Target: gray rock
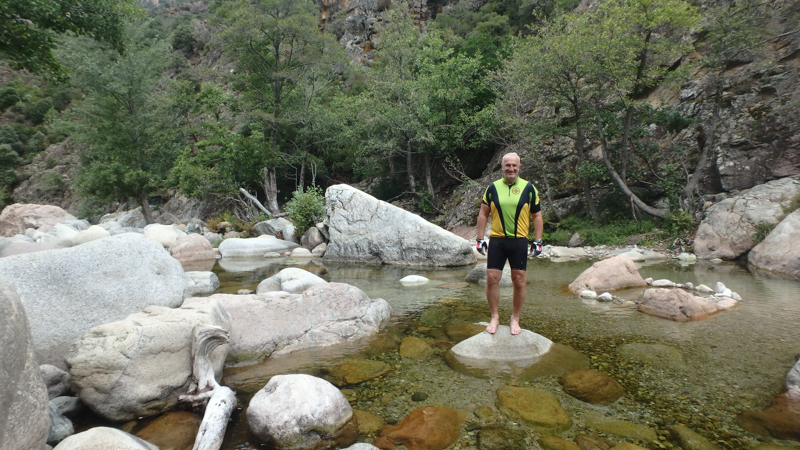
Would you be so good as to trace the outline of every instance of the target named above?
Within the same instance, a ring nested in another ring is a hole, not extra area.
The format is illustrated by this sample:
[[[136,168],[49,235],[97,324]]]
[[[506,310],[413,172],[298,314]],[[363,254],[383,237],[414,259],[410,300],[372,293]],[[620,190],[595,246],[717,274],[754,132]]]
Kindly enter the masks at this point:
[[[194,261],[211,260],[216,259],[216,252],[213,248],[210,241],[202,235],[195,233],[178,235],[175,243],[169,248],[172,256],[182,262]]]
[[[137,437],[123,431],[117,429],[106,427],[96,427],[88,430],[71,436],[62,441],[54,450],[152,450],[159,450],[157,447]]]
[[[754,247],[748,256],[748,263],[758,269],[791,276],[796,278],[800,278],[800,232],[800,210],[797,210],[787,216],[768,234],[764,240]]]
[[[787,391],[789,389],[800,389],[800,359],[795,364],[790,370],[787,375],[786,384]]]
[[[568,247],[578,247],[583,245],[583,240],[577,231],[570,238],[568,243]]]
[[[208,271],[189,271],[185,273],[187,280],[187,285],[186,296],[189,297],[211,294],[220,288],[220,282],[218,277],[215,273]]]
[[[475,283],[482,285],[486,285],[487,268],[487,264],[477,264],[468,274],[465,278],[465,281]],[[501,275],[500,286],[511,286],[513,283],[510,274],[510,267],[506,265]]]
[[[307,249],[302,247],[298,247],[298,248],[293,249],[290,255],[293,258],[309,258],[313,257],[312,253]]]
[[[86,229],[78,232],[72,239],[72,245],[80,245],[93,240],[105,238],[110,236],[110,233],[102,227],[94,225]]]
[[[37,239],[37,242],[47,243],[57,245],[61,247],[69,247],[73,246],[73,239],[78,235],[79,231],[68,225],[61,223],[57,223],[44,234]]]
[[[256,291],[257,294],[263,294],[268,292],[281,291],[296,294],[301,294],[307,289],[318,284],[328,283],[325,280],[305,270],[297,268],[287,268],[282,270],[277,274],[260,282]]]
[[[65,247],[63,247],[56,244],[40,242],[13,241],[0,250],[0,257],[4,257],[32,253],[47,250],[57,250]]]
[[[550,248],[550,254],[551,258],[562,258],[566,259],[571,258],[581,258],[590,256],[583,248],[575,248],[554,246]]]
[[[342,392],[328,381],[305,374],[275,375],[264,387],[254,395],[248,406],[246,416],[249,427],[254,436],[262,443],[269,443],[278,448],[322,448],[345,447],[354,443],[358,434],[358,429],[351,406]]]
[[[315,257],[324,257],[324,255],[327,249],[327,245],[326,243],[322,243],[316,247],[312,250],[312,256]]]
[[[236,238],[226,239],[220,243],[218,250],[223,258],[261,258],[264,254],[272,252],[281,253],[292,250],[300,245],[289,241],[283,240],[268,236],[263,236],[258,238]]]
[[[0,367],[0,449],[39,449],[44,446],[48,436],[49,428],[48,397],[47,389],[42,379],[31,338],[25,311],[15,292],[9,284],[0,283]]]
[[[177,243],[180,236],[185,236],[185,233],[171,225],[166,225],[155,223],[156,224],[151,224],[144,227],[144,236],[162,244],[166,248],[170,248]]]
[[[141,211],[141,206],[134,209],[129,211],[120,211],[115,213],[107,214],[101,217],[99,221],[100,224],[113,221],[119,223],[119,225],[123,227],[142,228],[137,226],[138,222],[145,220]]]
[[[74,434],[74,428],[72,422],[60,412],[57,406],[53,402],[49,402],[49,407],[50,427],[47,442],[48,445],[55,445],[68,437]]]
[[[69,382],[69,374],[65,371],[55,366],[48,364],[40,365],[40,371],[44,382],[47,387],[48,395],[50,399],[68,394],[71,390]]]
[[[499,325],[495,334],[483,332],[462,341],[452,347],[451,351],[457,358],[478,361],[489,361],[504,362],[527,361],[535,360],[548,353],[553,343],[548,339],[536,333],[523,329],[519,335],[511,336],[509,326]]]
[[[605,292],[597,296],[597,300],[603,302],[609,302],[613,301],[613,295],[607,292]]]
[[[296,243],[299,243],[298,239],[294,237],[295,232],[295,228],[291,221],[284,218],[277,218],[258,223],[252,228],[261,235],[267,235],[279,237],[284,240]]]
[[[16,203],[5,207],[0,214],[0,236],[10,237],[23,232],[29,228],[37,229],[40,233],[45,233],[55,225],[66,220],[77,220],[76,218],[58,206],[47,205],[25,204]]]
[[[27,312],[34,344],[42,362],[64,368],[63,358],[70,344],[92,327],[124,318],[128,315],[142,310],[146,305],[161,305],[176,308],[183,300],[186,283],[183,269],[178,261],[173,258],[158,244],[138,234],[128,233],[94,241],[70,249],[52,250],[0,258],[0,271],[14,287]]]
[[[329,229],[330,238],[324,259],[332,261],[354,261],[389,264],[452,266],[474,264],[476,260],[472,248],[472,243],[424,220],[420,217],[377,199],[347,185],[336,185],[328,188],[326,192],[327,225]]]
[[[52,398],[50,403],[56,406],[59,412],[66,417],[73,419],[77,417],[85,410],[85,406],[78,397],[64,396]]]
[[[216,294],[208,298],[217,300],[233,318],[228,362],[259,361],[269,356],[284,354],[303,349],[333,345],[375,333],[385,322],[391,314],[391,308],[384,299],[371,299],[358,288],[343,283],[323,283],[311,287],[301,294],[289,294],[284,292],[250,295]]]
[[[645,287],[647,284],[641,276],[632,260],[623,255],[619,255],[612,258],[596,262],[582,273],[569,285],[569,289],[576,294],[585,290],[600,291],[611,291],[634,287]]]
[[[325,243],[325,238],[320,229],[315,226],[308,229],[302,237],[301,240],[301,245],[307,249],[312,250],[321,244]]]
[[[707,298],[694,296],[686,291],[678,289],[663,289],[659,288],[646,290],[638,306],[638,310],[644,313],[681,322],[706,318],[721,310],[717,306],[716,302]]]
[[[193,327],[200,324],[216,326],[230,330],[230,316],[216,301],[205,298],[192,298],[176,309],[157,306],[151,306],[122,320],[95,327],[74,343],[66,359],[73,385],[81,400],[100,416],[113,421],[126,421],[161,413],[177,406],[179,396],[187,393],[191,381],[192,361],[191,355]],[[228,346],[222,345],[211,354],[217,379],[220,377]]]
[[[800,194],[800,176],[771,181],[748,190],[739,195],[725,199],[707,208],[707,215],[698,228],[694,243],[695,254],[701,259],[709,259],[720,258],[724,260],[735,259],[752,249],[756,244],[753,239],[759,225],[777,225],[784,215],[783,207],[789,206],[791,200]]]

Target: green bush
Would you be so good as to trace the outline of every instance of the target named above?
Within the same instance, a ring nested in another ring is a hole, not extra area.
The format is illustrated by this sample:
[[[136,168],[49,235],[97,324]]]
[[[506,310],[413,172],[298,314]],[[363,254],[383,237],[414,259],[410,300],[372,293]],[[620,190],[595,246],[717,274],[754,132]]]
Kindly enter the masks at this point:
[[[45,116],[53,107],[53,101],[50,97],[25,105],[23,112],[30,121],[35,124],[41,124],[44,120]]]
[[[291,200],[285,205],[285,209],[289,214],[296,230],[295,233],[297,237],[301,236],[312,226],[325,218],[325,211],[324,196],[321,187],[315,186],[311,186],[304,191],[300,190],[293,192]]]
[[[40,181],[42,189],[48,192],[53,193],[57,193],[61,191],[66,188],[66,184],[62,176],[59,172],[53,171],[48,171],[41,175]]]
[[[15,88],[7,85],[0,87],[0,112],[3,112],[11,106],[21,101],[21,97]]]

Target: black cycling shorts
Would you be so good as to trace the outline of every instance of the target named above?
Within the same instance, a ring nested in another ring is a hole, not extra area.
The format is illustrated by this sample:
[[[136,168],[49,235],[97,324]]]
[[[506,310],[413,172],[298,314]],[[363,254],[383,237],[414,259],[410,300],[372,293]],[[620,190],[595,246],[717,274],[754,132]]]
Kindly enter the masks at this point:
[[[527,265],[528,243],[527,238],[498,238],[494,237],[489,239],[487,262],[487,269],[503,270],[507,260],[512,270],[526,270]]]

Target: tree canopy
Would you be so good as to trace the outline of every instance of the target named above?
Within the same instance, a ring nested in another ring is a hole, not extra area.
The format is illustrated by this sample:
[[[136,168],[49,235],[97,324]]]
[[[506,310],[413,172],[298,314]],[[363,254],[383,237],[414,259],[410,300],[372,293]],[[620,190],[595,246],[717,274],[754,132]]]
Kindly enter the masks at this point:
[[[88,36],[99,41],[104,41],[117,51],[124,50],[125,35],[124,26],[127,18],[134,14],[136,9],[135,0],[0,0],[0,21],[3,25],[0,29],[0,58],[8,60],[14,69],[23,69],[61,79],[66,74],[53,53],[57,35],[61,33],[69,33]]]

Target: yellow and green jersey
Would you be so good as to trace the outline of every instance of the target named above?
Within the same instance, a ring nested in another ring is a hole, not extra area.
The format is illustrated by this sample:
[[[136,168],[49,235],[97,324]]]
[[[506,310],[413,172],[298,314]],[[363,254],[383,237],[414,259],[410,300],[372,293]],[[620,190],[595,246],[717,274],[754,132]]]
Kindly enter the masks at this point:
[[[482,203],[491,207],[491,230],[490,237],[511,238],[528,238],[530,223],[530,215],[541,210],[538,192],[532,183],[518,177],[513,185],[508,185],[502,178],[488,186],[482,198]]]

